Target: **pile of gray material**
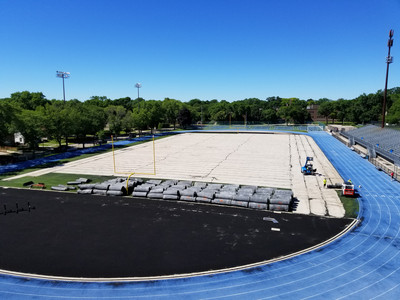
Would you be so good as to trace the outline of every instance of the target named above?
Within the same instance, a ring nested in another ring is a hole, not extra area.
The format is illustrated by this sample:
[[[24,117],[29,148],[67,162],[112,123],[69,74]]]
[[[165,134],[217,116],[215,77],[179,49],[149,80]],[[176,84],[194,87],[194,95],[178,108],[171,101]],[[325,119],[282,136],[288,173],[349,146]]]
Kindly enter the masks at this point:
[[[137,185],[142,183],[143,181],[142,179],[132,178],[131,177],[127,183],[127,178],[116,178],[105,181],[101,183],[85,184],[79,184],[77,193],[82,194],[91,194],[113,196],[123,196],[129,194]]]
[[[70,181],[66,184],[71,185],[77,185],[87,183],[91,182],[90,181],[90,179],[84,178],[79,178],[74,181]]]
[[[146,197],[148,193],[149,193],[152,188],[156,186],[156,184],[152,183],[147,183],[147,182],[137,186],[133,189],[132,196],[137,197]]]
[[[167,200],[179,200],[180,196],[180,191],[184,189],[180,186],[172,185],[168,187],[163,191],[163,194],[162,199]]]
[[[279,211],[289,211],[289,209],[293,201],[293,192],[290,190],[276,190],[274,194],[272,196],[269,202],[269,208],[270,210]]]
[[[233,199],[234,201],[249,202],[251,197],[255,192],[257,188],[258,187],[248,186],[244,186],[239,189]]]
[[[180,196],[180,200],[184,201],[195,202],[198,195],[203,189],[201,186],[190,186],[180,191],[179,192]]]
[[[87,183],[78,185],[79,188],[78,193],[82,194],[86,193],[89,194],[123,196],[131,193],[133,197],[143,197],[152,199],[175,200],[194,202],[211,203],[215,204],[235,206],[263,210],[268,210],[288,211],[293,201],[293,194],[291,190],[276,190],[271,188],[248,185],[241,186],[233,184],[222,184],[172,180],[164,180],[153,179],[146,181],[135,178],[130,178],[127,186],[127,178],[117,178],[100,183],[95,183],[91,184]]]
[[[74,186],[68,186],[60,184],[56,186],[52,186],[51,189],[51,190],[62,191],[74,190],[77,188]]]
[[[215,198],[215,194],[217,193],[218,189],[209,188],[207,185],[206,187],[197,193],[196,201],[198,202],[202,202],[209,203]]]

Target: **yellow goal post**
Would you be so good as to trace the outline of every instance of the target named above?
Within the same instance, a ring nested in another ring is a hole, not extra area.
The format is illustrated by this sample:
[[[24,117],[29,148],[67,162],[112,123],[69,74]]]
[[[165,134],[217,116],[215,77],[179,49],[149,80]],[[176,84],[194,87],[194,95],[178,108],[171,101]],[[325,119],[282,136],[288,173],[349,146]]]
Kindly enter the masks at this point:
[[[128,177],[126,183],[126,189],[128,192],[128,185],[130,177],[135,174],[138,175],[156,175],[156,170],[155,151],[155,138],[153,134],[152,138],[152,142],[153,156],[153,173],[149,173],[133,172],[119,172],[116,170],[115,153],[114,144],[113,135],[111,135],[112,150],[113,164],[113,168],[114,174],[119,174],[128,175]]]

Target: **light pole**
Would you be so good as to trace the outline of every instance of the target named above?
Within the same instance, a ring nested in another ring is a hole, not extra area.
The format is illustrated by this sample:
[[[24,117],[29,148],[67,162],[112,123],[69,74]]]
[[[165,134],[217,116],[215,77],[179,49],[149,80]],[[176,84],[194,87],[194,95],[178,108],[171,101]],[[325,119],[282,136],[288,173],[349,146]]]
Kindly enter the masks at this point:
[[[389,68],[389,64],[392,63],[393,59],[393,58],[390,54],[391,47],[393,46],[393,40],[392,38],[394,34],[394,32],[392,29],[389,31],[388,50],[388,55],[386,58],[387,65],[386,76],[385,84],[384,95],[382,111],[382,123],[381,128],[384,128],[385,124],[386,105],[387,91],[388,78]]]
[[[69,78],[70,77],[70,73],[69,72],[57,71],[56,72],[56,77],[64,79],[63,80],[63,100],[65,105],[65,87],[64,80],[65,78]]]
[[[142,86],[142,84],[140,83],[136,83],[135,86],[138,90],[138,97],[136,98],[139,98],[139,90]]]
[[[138,94],[138,98],[137,96],[138,102],[138,112],[140,112],[140,107],[139,92],[140,87],[141,89],[142,84],[140,83],[136,83],[135,86],[137,88]]]

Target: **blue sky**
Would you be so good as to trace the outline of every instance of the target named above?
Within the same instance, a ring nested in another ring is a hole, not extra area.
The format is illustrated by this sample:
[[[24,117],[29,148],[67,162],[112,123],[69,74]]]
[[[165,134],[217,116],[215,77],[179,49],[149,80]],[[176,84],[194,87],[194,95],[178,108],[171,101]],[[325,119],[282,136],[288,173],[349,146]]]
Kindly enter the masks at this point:
[[[384,88],[388,35],[389,29],[395,29],[393,51],[394,63],[390,65],[389,87],[400,86],[400,0],[320,0],[316,1],[274,0],[196,0],[143,0],[139,1],[131,0],[71,0],[65,1],[43,0],[0,0],[0,99],[18,91],[43,92],[48,99],[62,99],[62,81],[54,76],[57,70],[70,72],[71,76],[66,82],[66,99],[76,98],[83,101],[95,95],[108,97],[112,99],[128,96],[137,98],[136,82],[141,82],[140,97],[161,100],[167,97],[187,101],[194,98],[205,100],[215,99],[232,101],[252,97],[264,99],[270,96],[309,98],[349,99]]]

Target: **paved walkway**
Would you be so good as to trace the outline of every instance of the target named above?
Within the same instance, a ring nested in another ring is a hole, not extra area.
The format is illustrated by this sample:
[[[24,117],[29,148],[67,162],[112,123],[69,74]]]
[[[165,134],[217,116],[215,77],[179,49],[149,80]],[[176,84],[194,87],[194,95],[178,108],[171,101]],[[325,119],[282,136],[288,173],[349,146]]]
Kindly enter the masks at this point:
[[[342,177],[351,178],[356,185],[361,185],[360,194],[361,211],[360,216],[361,223],[358,227],[337,241],[315,251],[290,259],[245,271],[231,272],[219,275],[147,282],[117,283],[73,283],[32,280],[3,276],[0,281],[0,297],[11,299],[31,299],[35,297],[43,299],[255,299],[397,299],[400,292],[400,182],[391,182],[387,175],[380,172],[368,162],[326,133],[312,133],[311,135],[339,172]]]

